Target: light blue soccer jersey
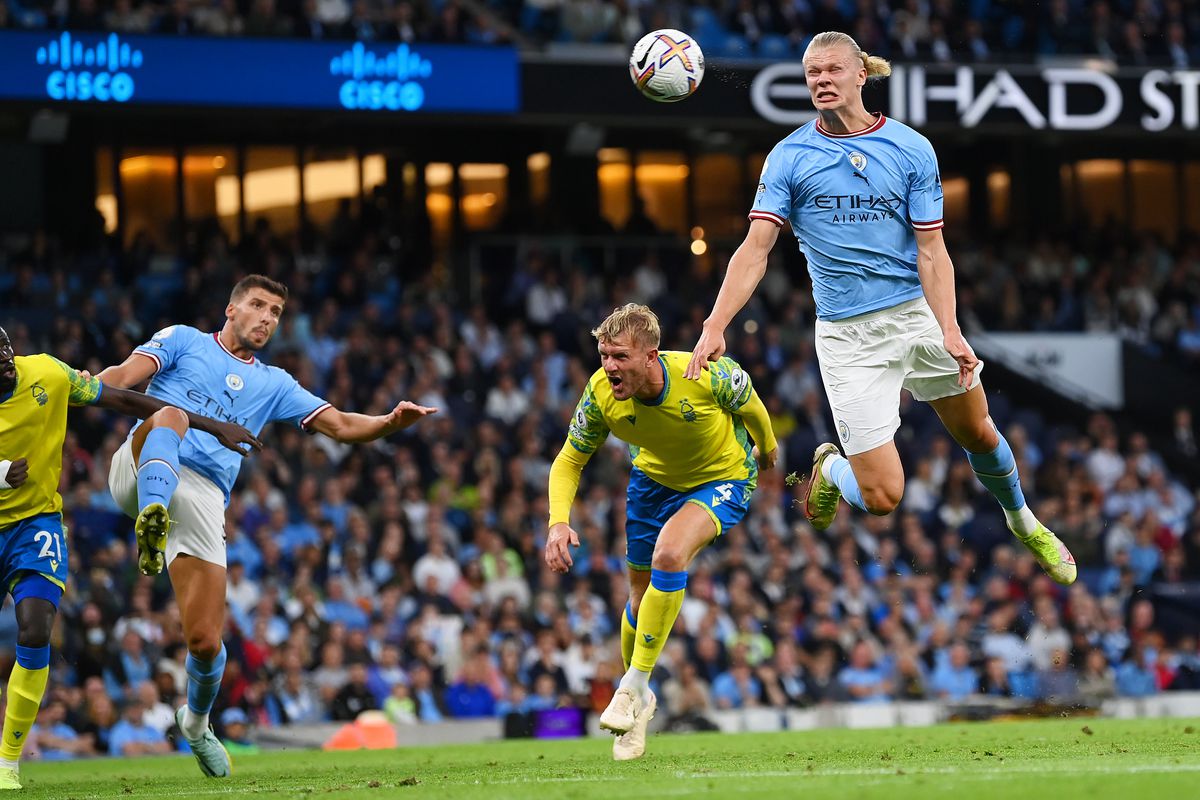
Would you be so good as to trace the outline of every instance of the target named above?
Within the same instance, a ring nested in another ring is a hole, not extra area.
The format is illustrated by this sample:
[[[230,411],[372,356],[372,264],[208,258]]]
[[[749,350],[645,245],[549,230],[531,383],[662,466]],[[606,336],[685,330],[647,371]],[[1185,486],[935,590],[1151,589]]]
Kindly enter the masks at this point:
[[[264,364],[256,358],[245,360],[233,355],[219,340],[216,333],[205,333],[186,325],[174,325],[161,330],[134,351],[155,360],[157,368],[146,393],[192,413],[242,425],[256,436],[268,422],[287,421],[303,428],[330,404],[310,393],[284,370]],[[206,476],[222,489],[227,500],[244,458],[224,447],[211,434],[189,429],[180,448],[180,464]]]
[[[943,194],[935,152],[927,139],[908,126],[880,115],[876,123],[861,132],[843,135],[826,133],[816,121],[807,123],[777,144],[765,162],[750,218],[770,220],[780,226],[788,219],[808,262],[818,319],[838,320],[893,306],[922,296],[917,269],[916,230],[935,230],[942,227]]]

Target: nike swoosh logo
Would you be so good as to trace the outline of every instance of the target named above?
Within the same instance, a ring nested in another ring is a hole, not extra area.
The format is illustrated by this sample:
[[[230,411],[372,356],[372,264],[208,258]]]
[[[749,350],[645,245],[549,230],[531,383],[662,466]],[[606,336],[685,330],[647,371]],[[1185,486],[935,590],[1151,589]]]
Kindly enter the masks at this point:
[[[653,47],[649,47],[644,53],[637,65],[638,72],[641,73],[646,67]]]

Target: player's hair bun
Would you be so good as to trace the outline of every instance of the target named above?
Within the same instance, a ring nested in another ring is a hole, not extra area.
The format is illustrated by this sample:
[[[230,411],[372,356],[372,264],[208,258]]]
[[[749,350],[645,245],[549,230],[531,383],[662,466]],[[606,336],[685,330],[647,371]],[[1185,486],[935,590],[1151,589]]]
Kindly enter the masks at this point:
[[[889,76],[892,72],[892,68],[890,62],[882,57],[870,55],[865,52],[860,52],[861,58],[868,78],[881,78]]]

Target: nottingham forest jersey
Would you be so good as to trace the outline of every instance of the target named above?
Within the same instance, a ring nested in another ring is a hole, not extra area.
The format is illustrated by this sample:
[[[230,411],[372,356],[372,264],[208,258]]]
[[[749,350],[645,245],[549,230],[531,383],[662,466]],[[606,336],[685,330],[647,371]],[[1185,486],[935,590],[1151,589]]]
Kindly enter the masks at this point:
[[[728,356],[714,363],[698,382],[683,377],[691,354],[674,351],[662,351],[659,359],[666,382],[660,395],[654,401],[616,399],[603,368],[594,372],[574,413],[567,437],[568,445],[586,456],[596,451],[610,432],[628,444],[633,464],[655,482],[682,492],[713,480],[747,480],[753,489],[758,470],[752,451],[753,444],[739,412],[756,397],[749,375]]]
[[[27,481],[16,489],[0,490],[0,530],[33,516],[61,511],[62,501],[58,492],[68,407],[93,404],[100,397],[103,386],[97,378],[83,378],[73,369],[49,355],[16,356],[16,386],[9,396],[0,396],[0,460],[14,461],[24,457],[28,463]]]

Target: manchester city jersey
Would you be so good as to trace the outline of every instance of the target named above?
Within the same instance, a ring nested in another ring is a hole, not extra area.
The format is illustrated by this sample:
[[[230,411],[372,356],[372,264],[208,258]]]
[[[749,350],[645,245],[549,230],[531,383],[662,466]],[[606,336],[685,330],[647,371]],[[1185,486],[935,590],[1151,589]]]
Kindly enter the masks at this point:
[[[306,390],[284,370],[264,364],[256,358],[241,359],[225,348],[216,333],[205,333],[182,324],[163,329],[134,351],[153,360],[158,366],[146,394],[193,413],[241,425],[257,436],[267,422],[286,421],[304,428],[330,405]],[[222,446],[214,436],[189,428],[179,450],[180,464],[205,476],[221,488],[227,500],[244,458]]]
[[[593,374],[577,407],[566,438],[570,446],[584,454],[594,453],[611,432],[628,445],[633,464],[656,483],[681,492],[715,480],[746,480],[752,490],[757,477],[757,464],[752,455],[753,444],[739,413],[755,394],[748,374],[728,356],[709,365],[708,381],[688,381],[683,375],[692,354],[673,351],[662,351],[659,358],[665,380],[663,390],[654,401],[616,399],[603,368]]]
[[[818,319],[838,320],[898,305],[923,295],[917,270],[916,230],[935,230],[942,227],[943,194],[935,154],[928,140],[908,126],[880,115],[874,125],[852,134],[828,134],[816,121],[806,124],[778,143],[768,156],[749,218],[766,219],[780,225],[788,219],[807,259]]]

